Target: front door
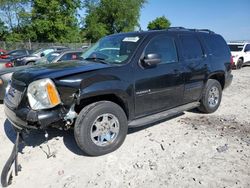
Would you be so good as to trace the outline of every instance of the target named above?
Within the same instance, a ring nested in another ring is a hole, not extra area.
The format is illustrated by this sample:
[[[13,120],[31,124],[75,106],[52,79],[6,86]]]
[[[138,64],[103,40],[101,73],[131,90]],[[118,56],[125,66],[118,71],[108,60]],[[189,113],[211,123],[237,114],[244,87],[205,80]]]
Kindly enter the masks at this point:
[[[174,37],[162,34],[160,34],[152,38],[147,44],[141,57],[141,60],[149,54],[156,54],[160,55],[161,59],[161,63],[154,66],[149,67],[145,67],[140,63],[136,66],[135,75],[135,116],[140,117],[161,111],[180,105],[182,102],[184,86],[184,78],[182,72],[182,67],[178,60],[175,42]]]

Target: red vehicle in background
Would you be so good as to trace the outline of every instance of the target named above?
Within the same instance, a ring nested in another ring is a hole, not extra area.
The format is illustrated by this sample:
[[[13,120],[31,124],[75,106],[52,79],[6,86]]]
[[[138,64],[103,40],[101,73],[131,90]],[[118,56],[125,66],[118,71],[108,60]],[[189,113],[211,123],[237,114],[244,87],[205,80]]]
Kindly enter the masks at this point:
[[[2,49],[0,49],[0,59],[4,59],[8,58],[7,51]]]

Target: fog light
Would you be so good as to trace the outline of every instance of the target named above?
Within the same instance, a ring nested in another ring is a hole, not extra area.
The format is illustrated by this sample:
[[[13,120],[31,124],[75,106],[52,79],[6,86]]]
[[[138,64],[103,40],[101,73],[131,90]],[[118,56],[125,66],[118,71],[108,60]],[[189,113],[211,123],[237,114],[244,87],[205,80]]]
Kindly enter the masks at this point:
[[[0,85],[3,85],[3,81],[4,80],[0,79]]]

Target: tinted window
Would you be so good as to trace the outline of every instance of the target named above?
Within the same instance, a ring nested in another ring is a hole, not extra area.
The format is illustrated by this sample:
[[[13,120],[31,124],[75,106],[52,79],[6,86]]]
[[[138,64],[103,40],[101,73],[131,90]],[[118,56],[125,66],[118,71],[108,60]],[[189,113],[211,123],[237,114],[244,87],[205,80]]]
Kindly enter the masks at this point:
[[[26,54],[26,50],[15,50],[8,53],[10,55],[16,56],[21,55],[25,55]]]
[[[174,41],[172,38],[164,36],[158,36],[154,38],[149,42],[149,43],[145,50],[145,55],[150,54],[159,54],[161,57],[162,62],[160,63],[168,63],[177,62],[177,54]]]
[[[209,49],[212,55],[216,56],[217,57],[222,57],[228,54],[229,54],[229,49],[225,41],[221,36],[217,35],[204,35],[203,37],[205,41],[205,42]]]
[[[244,46],[242,45],[236,45],[230,44],[228,45],[230,49],[230,50],[234,52],[235,51],[242,51],[242,50]]]
[[[73,53],[68,53],[64,55],[60,58],[60,61],[77,60],[80,59],[80,58],[82,54],[81,52],[71,52]]]
[[[249,52],[250,50],[250,44],[247,44],[244,51],[247,52]]]
[[[185,60],[198,59],[202,58],[203,54],[202,49],[200,43],[198,39],[192,35],[180,35],[180,40],[182,48],[182,53],[183,57]]]

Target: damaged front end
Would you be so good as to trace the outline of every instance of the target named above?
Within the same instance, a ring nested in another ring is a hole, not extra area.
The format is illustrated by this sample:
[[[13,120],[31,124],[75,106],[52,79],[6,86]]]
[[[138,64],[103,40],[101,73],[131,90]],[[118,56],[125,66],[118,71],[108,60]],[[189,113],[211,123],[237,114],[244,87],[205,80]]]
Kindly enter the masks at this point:
[[[44,84],[46,88],[47,95],[48,101],[52,104],[48,104],[43,101],[38,104],[39,100],[38,95],[44,96],[43,92],[41,88],[31,88],[35,91],[29,92],[30,86],[28,86],[24,83],[13,79],[11,84],[6,94],[4,102],[4,107],[5,113],[8,119],[11,123],[15,130],[17,135],[15,144],[11,154],[4,167],[2,171],[1,178],[1,183],[3,187],[10,185],[13,177],[10,171],[13,164],[15,164],[15,175],[18,175],[18,171],[22,170],[18,164],[18,155],[20,143],[23,139],[22,138],[22,133],[29,133],[29,131],[33,129],[41,130],[45,131],[45,139],[49,138],[48,137],[46,130],[49,127],[53,127],[66,130],[71,128],[74,122],[77,117],[77,113],[75,111],[75,104],[77,100],[77,92],[72,94],[71,97],[72,98],[71,103],[66,105],[59,99],[55,98],[60,96],[57,92],[57,89],[51,80]],[[50,108],[45,108],[47,104]],[[52,85],[47,86],[47,83]],[[55,90],[53,94],[53,89]]]

